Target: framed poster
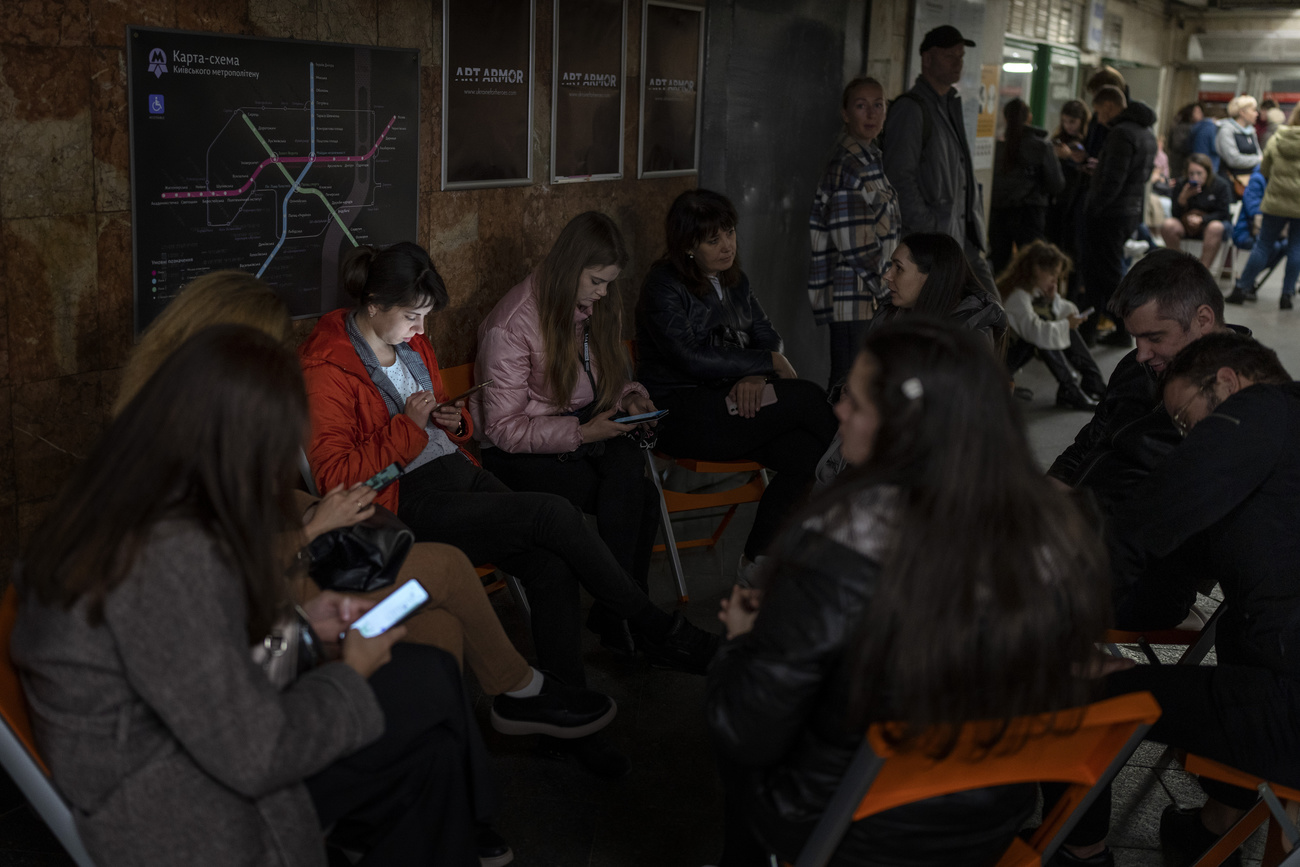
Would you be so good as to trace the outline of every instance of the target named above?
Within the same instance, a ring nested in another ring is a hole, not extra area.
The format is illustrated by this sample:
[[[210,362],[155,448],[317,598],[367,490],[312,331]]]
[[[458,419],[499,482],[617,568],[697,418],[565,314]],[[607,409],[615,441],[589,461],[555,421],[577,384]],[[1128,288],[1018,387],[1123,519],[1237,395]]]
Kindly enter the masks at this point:
[[[532,183],[532,136],[535,0],[443,0],[442,190],[528,185]]]
[[[339,264],[348,251],[361,244],[389,244],[418,237],[420,70],[418,51],[129,27],[127,53],[135,332],[143,331],[191,279],[212,270],[233,268],[255,274],[274,288],[296,318],[318,316],[343,304],[346,299],[338,284]]]
[[[553,183],[619,179],[623,177],[627,0],[555,0],[551,144]]]
[[[702,103],[700,94],[704,65],[705,13],[703,8],[662,0],[643,0],[641,69],[642,85],[640,112],[639,178],[697,174],[699,165],[699,136]]]

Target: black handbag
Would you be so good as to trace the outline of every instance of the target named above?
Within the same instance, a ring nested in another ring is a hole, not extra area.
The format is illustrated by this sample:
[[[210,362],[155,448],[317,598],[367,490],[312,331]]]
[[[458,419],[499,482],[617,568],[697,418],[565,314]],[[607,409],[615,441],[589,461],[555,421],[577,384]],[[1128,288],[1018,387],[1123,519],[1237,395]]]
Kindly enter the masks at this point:
[[[332,530],[322,534],[312,541],[308,547],[309,560],[308,573],[321,589],[351,592],[369,592],[392,585],[414,541],[413,532],[390,511],[375,504],[373,514],[364,521],[349,527]]]

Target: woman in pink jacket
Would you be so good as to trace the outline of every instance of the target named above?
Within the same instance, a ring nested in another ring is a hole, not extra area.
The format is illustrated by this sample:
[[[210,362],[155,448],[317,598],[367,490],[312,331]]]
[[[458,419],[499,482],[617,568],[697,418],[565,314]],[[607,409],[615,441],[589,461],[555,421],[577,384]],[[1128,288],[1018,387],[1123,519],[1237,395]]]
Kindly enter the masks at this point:
[[[638,439],[631,438],[638,425],[620,424],[614,419],[655,409],[643,386],[630,380],[631,363],[621,335],[622,305],[615,281],[629,260],[624,241],[615,223],[603,213],[585,212],[569,222],[538,269],[506,294],[480,326],[475,381],[494,380],[474,407],[484,466],[514,490],[559,494],[596,519],[600,535],[624,568],[645,591],[657,520],[657,493],[647,477]],[[625,623],[600,604],[595,605],[587,624],[609,646],[631,652],[634,648]]]

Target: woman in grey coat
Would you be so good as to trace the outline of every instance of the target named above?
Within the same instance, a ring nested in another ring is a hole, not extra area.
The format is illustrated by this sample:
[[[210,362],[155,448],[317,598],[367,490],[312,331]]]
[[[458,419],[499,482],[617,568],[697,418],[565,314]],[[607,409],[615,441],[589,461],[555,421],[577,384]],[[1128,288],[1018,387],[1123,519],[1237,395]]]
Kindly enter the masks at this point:
[[[365,864],[477,865],[473,821],[485,812],[490,787],[479,780],[483,757],[452,657],[433,647],[393,646],[405,631],[399,626],[369,640],[348,627],[369,603],[324,593],[305,612],[332,661],[308,670],[279,692],[249,654],[289,609],[285,554],[299,545],[291,498],[297,451],[307,424],[306,397],[296,359],[268,336],[246,326],[220,326],[197,333],[170,357],[120,415],[65,488],[31,541],[18,578],[21,606],[11,650],[31,706],[36,742],[97,866],[274,865],[322,867],[326,862],[324,826],[332,825],[339,844],[365,852]]]

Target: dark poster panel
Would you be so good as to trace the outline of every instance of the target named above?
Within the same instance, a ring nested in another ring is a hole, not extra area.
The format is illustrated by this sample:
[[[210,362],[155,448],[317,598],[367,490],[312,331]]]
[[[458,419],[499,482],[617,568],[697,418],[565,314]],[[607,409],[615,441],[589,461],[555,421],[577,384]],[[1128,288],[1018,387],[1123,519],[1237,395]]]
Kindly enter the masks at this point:
[[[626,0],[556,0],[552,160],[552,177],[554,182],[622,178],[624,82],[626,45],[625,30]]]
[[[534,0],[444,0],[443,121],[443,189],[522,185],[532,182],[531,156]]]
[[[641,142],[639,157],[641,177],[692,174],[698,172],[698,149],[699,97],[703,66],[703,9],[647,0],[644,12],[642,55]]]
[[[130,28],[127,44],[136,333],[144,329],[191,278],[215,269],[236,268],[258,275],[280,294],[295,317],[317,316],[345,303],[338,285],[338,262],[358,244],[386,244],[417,237],[419,62],[418,51]]]

